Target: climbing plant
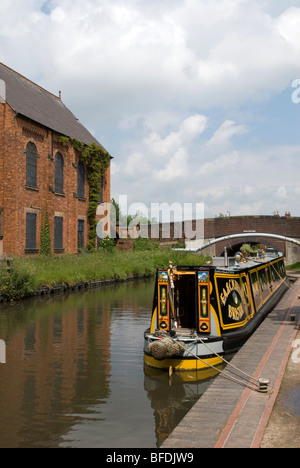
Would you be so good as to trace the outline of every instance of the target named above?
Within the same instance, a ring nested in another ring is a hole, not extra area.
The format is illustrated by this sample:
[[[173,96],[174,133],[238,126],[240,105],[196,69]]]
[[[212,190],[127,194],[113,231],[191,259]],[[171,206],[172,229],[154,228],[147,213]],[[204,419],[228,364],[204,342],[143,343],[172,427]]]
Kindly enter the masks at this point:
[[[87,179],[89,186],[89,206],[88,211],[89,233],[89,240],[88,249],[91,250],[95,248],[96,242],[96,226],[97,228],[96,213],[97,207],[99,203],[99,199],[101,190],[101,178],[109,166],[111,157],[109,153],[101,146],[94,143],[90,145],[86,145],[80,141],[75,139],[64,137],[60,137],[59,142],[62,144],[66,144],[70,141],[73,146],[79,153],[79,158],[85,165],[87,173]]]
[[[43,218],[43,213],[42,211],[41,224],[41,232],[40,241],[41,239],[40,246],[40,253],[46,255],[50,255],[51,251],[50,227],[48,215],[48,210],[46,206],[45,220],[45,222]]]

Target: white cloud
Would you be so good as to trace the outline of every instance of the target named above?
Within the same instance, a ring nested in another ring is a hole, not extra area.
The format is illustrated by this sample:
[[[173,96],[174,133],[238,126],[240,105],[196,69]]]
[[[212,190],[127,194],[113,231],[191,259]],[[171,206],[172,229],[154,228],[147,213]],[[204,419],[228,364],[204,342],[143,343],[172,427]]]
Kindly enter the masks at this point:
[[[194,115],[184,120],[181,126],[181,133],[184,139],[185,138],[192,138],[198,135],[203,133],[207,127],[208,119],[206,116],[202,115]]]
[[[241,135],[248,131],[245,125],[239,125],[234,122],[235,121],[227,120],[221,124],[221,125],[215,132],[211,139],[206,142],[205,149],[210,152],[217,153],[225,150],[231,144],[231,139],[235,136]]]
[[[188,162],[188,156],[187,152],[185,148],[179,147],[172,156],[171,156],[163,169],[158,169],[158,171],[153,174],[155,178],[164,183],[171,181],[174,179],[185,179],[188,175],[188,170],[187,166]]]
[[[132,153],[128,158],[126,162],[126,164],[124,168],[124,173],[131,178],[138,180],[139,178],[144,176],[145,173],[149,174],[150,167],[148,161],[148,160],[143,153]]]
[[[170,181],[188,176],[189,164],[189,149],[194,140],[205,131],[207,124],[207,117],[203,115],[193,115],[183,120],[177,131],[172,131],[167,135],[163,137],[156,132],[152,132],[142,140],[140,152],[132,152],[124,162],[122,172],[133,178],[141,178],[149,177],[149,173],[152,173],[152,180],[157,180],[165,183]]]
[[[237,166],[240,161],[239,155],[235,150],[230,154],[226,154],[221,156],[212,162],[207,162],[203,164],[197,172],[200,176],[210,176],[217,173],[219,174],[223,169],[237,171]]]
[[[274,104],[269,114],[261,115],[261,102],[270,102],[290,87],[292,80],[300,77],[300,0],[285,2],[278,0],[198,0],[85,0],[0,0],[0,60],[56,94],[61,89],[64,102],[114,156],[112,167],[112,196],[127,193],[133,199],[139,194],[140,201],[150,202],[156,197],[184,202],[204,200],[211,215],[222,212],[242,213],[242,210],[268,214],[279,207],[300,214],[298,201],[299,141],[295,136],[282,135],[283,144],[276,146],[269,144],[277,135],[280,118],[295,126],[295,105],[288,97],[290,106]],[[259,129],[261,121],[269,121],[269,140]]]
[[[277,190],[275,194],[276,198],[280,199],[278,200],[283,200],[287,198],[287,190],[285,186],[280,186]]]
[[[9,45],[1,50],[3,59],[31,77],[42,76],[43,84],[61,90],[69,101],[77,90],[79,106],[88,101],[89,110],[94,103],[92,118],[96,115],[96,109],[104,107],[116,123],[127,115],[138,112],[144,115],[171,104],[182,107],[237,104],[258,97],[281,91],[299,70],[298,58],[300,51],[299,34],[300,8],[289,9],[277,18],[269,15],[264,8],[266,2],[247,0],[186,0],[178,2],[154,2],[152,7],[145,7],[145,3],[137,0],[120,0],[112,2],[105,0],[62,0],[48,3],[47,9],[53,7],[49,15],[41,11],[44,1],[5,0],[0,9],[1,40]],[[24,51],[31,51],[30,60],[27,53],[20,54],[20,43]]]
[[[285,40],[295,51],[295,53],[299,52],[300,46],[299,28],[300,20],[300,9],[293,7],[285,11],[278,19],[276,23],[277,29],[279,33]]]

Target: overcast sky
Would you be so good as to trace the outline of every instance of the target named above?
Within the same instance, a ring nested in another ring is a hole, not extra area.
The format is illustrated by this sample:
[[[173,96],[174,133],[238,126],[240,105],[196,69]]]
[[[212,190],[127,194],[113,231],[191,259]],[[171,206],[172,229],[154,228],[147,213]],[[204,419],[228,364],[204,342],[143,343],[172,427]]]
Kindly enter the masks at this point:
[[[287,210],[294,216],[300,215],[300,0],[47,0],[0,0],[0,61],[56,94],[61,90],[63,101],[114,157],[112,164],[112,196],[118,201],[119,195],[128,195],[128,205],[139,202],[149,207],[151,203],[205,203],[205,218],[228,213],[232,215],[270,215],[277,211],[283,216]]]

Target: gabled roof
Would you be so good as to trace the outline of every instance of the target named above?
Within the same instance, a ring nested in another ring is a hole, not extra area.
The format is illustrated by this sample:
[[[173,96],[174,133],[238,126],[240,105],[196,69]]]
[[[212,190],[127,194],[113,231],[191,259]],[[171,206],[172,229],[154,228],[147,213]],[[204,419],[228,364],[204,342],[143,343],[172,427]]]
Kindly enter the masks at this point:
[[[62,135],[82,141],[86,145],[93,143],[100,144],[90,132],[86,129],[63,103],[60,98],[52,94],[0,62],[0,79],[4,81],[6,94],[5,99],[8,104],[13,108],[16,113],[26,117]]]

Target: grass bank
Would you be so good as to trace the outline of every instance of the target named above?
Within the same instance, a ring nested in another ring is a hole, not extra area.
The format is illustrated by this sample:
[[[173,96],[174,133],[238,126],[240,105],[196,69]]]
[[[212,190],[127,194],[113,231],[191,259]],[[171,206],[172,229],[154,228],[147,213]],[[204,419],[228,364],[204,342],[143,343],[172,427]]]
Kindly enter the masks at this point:
[[[300,262],[297,262],[297,263],[290,265],[287,266],[287,269],[291,269],[300,270]]]
[[[82,254],[73,256],[69,255],[58,257],[39,256],[35,257],[15,258],[12,263],[12,270],[8,274],[3,268],[0,272],[0,295],[4,296],[10,300],[19,300],[39,289],[64,285],[71,286],[84,282],[91,282],[97,280],[123,280],[134,275],[154,275],[157,268],[166,268],[171,260],[175,264],[184,264],[188,265],[195,264],[201,265],[207,260],[203,257],[190,253],[165,249],[159,249],[129,252],[120,252],[114,249],[110,252],[101,251],[87,254]]]

